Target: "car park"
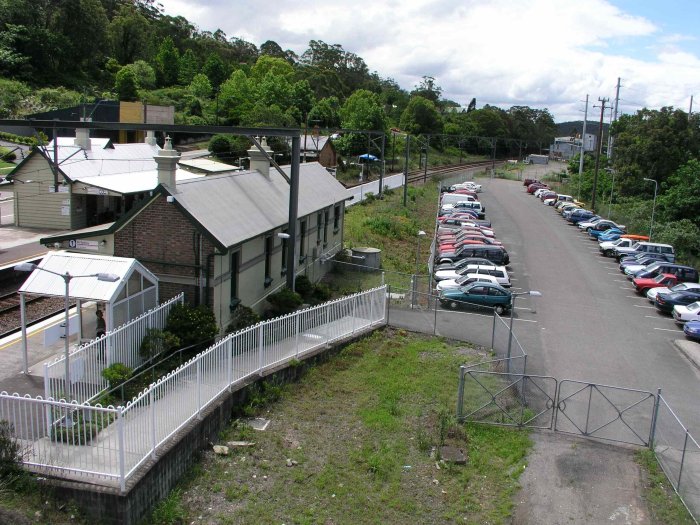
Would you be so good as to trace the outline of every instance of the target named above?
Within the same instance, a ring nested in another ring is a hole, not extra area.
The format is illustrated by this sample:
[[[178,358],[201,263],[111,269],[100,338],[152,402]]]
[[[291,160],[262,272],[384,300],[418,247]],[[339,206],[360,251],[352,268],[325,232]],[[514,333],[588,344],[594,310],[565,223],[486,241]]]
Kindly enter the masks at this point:
[[[494,284],[499,284],[495,277],[487,274],[467,274],[461,276],[455,280],[448,279],[439,281],[436,286],[436,290],[438,294],[444,290],[452,288],[458,288],[462,286],[465,286],[474,282],[486,282]]]
[[[684,323],[692,321],[700,321],[700,302],[696,301],[688,305],[678,305],[674,306],[672,313],[674,320],[678,323]]]
[[[440,293],[439,298],[441,305],[454,309],[475,306],[486,307],[493,308],[496,313],[500,315],[509,311],[512,306],[512,294],[503,287],[489,283],[476,282],[460,288],[444,290]]]
[[[700,292],[688,291],[680,291],[682,292],[661,293],[657,294],[654,304],[658,311],[670,314],[672,311],[674,306],[679,305],[687,305],[700,300]]]
[[[666,293],[679,292],[689,290],[695,290],[700,292],[700,284],[696,283],[692,283],[682,282],[684,283],[679,283],[674,286],[670,288],[662,287],[657,288],[653,288],[647,291],[646,296],[653,304],[658,293]]]
[[[685,324],[683,328],[684,334],[690,339],[696,341],[700,341],[700,321],[690,321]]]

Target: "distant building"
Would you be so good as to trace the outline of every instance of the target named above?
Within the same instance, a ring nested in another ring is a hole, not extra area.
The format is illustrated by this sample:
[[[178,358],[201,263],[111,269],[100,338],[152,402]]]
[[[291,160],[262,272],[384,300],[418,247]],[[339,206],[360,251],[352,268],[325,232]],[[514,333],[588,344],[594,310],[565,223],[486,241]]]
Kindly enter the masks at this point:
[[[335,168],[337,165],[337,153],[331,138],[327,136],[308,134],[301,137],[300,157],[302,162],[317,162],[326,168]]]
[[[579,153],[580,153],[582,141],[580,137],[570,137],[556,137],[553,144],[550,147],[550,158],[564,160],[569,160]],[[596,135],[587,133],[583,142],[584,149],[586,152],[595,151],[596,147]]]

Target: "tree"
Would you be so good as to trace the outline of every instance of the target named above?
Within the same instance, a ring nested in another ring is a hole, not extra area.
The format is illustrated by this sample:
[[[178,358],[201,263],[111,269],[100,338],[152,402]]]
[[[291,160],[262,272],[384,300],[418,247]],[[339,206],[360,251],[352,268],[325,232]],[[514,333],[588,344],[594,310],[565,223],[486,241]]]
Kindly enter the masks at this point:
[[[700,226],[700,216],[698,212],[700,208],[700,162],[696,159],[691,159],[674,172],[662,185],[662,193],[658,200],[661,214],[667,221],[675,221],[687,219]]]
[[[467,108],[467,113],[468,113],[475,110],[476,108],[476,98],[472,98]]]
[[[297,109],[300,114],[303,118],[307,118],[314,104],[315,100],[314,94],[307,80],[301,80],[296,82],[292,86],[292,106]]]
[[[210,98],[212,93],[212,87],[210,82],[207,76],[202,73],[195,75],[188,87],[188,89],[192,95],[198,98]]]
[[[412,97],[419,96],[429,100],[436,104],[439,102],[442,90],[435,82],[435,78],[430,76],[423,76],[420,84],[414,88],[411,94]]]
[[[285,52],[283,50],[276,42],[269,40],[260,45],[260,52],[262,56],[267,56],[285,59],[286,60]]]
[[[260,81],[269,73],[289,79],[294,76],[295,73],[293,68],[287,61],[282,58],[278,58],[266,55],[262,55],[257,60],[251,70],[251,78]]]
[[[134,74],[136,85],[138,89],[152,89],[155,87],[156,79],[156,74],[153,68],[146,62],[142,60],[138,60],[132,64],[129,64],[123,67],[130,69]]]
[[[178,76],[178,82],[183,85],[187,85],[191,83],[193,79],[199,72],[199,66],[197,58],[193,51],[191,49],[187,49],[180,57],[179,61]]]
[[[222,84],[228,76],[227,69],[220,56],[215,53],[211,53],[208,57],[202,69],[202,71],[208,78],[214,91],[219,91]]]
[[[117,14],[111,21],[107,29],[109,40],[111,44],[112,54],[120,64],[134,63],[137,59],[148,58],[147,53],[148,46],[143,45],[148,39],[150,29],[148,20],[131,4],[127,3],[122,3]]]
[[[308,115],[308,121],[316,121],[317,124],[322,127],[332,128],[340,126],[340,118],[339,113],[340,107],[340,103],[337,97],[328,97],[320,100],[313,106]]]
[[[442,122],[439,114],[433,102],[420,96],[413,96],[409,102],[401,117],[400,124],[400,128],[414,135],[423,134],[433,134],[442,132]]]
[[[377,94],[364,90],[357,90],[347,99],[340,111],[342,127],[352,129],[385,131],[387,126],[386,117]],[[342,154],[350,155],[360,153],[367,148],[366,136],[357,134],[346,134],[335,142]]]
[[[163,87],[168,87],[176,84],[178,80],[179,68],[179,52],[175,46],[172,38],[166,37],[161,44],[155,59],[156,67],[156,74],[159,85]]]
[[[221,85],[218,100],[220,111],[234,125],[239,124],[243,115],[253,106],[254,102],[253,91],[247,77],[243,71],[238,70],[233,72],[230,78]]]
[[[132,69],[124,67],[116,74],[115,89],[120,101],[136,101],[138,98],[137,83],[136,77]]]

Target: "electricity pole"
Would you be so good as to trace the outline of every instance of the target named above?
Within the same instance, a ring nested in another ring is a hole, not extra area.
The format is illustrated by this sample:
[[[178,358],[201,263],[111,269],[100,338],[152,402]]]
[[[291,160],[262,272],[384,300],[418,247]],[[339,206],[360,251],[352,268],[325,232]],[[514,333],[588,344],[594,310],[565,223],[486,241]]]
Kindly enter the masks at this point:
[[[591,208],[595,213],[596,201],[597,183],[600,157],[602,150],[603,121],[603,120],[608,98],[600,98],[598,99],[601,103],[601,111],[599,124],[597,149],[596,154],[594,177],[592,193],[592,199]]]
[[[581,195],[581,183],[583,171],[584,164],[585,144],[587,116],[589,96],[587,93],[586,98],[586,102],[584,118],[582,136],[581,149],[579,167],[579,178],[578,193],[577,197],[580,201]]]
[[[616,122],[618,114],[619,96],[621,84],[620,83],[621,80],[619,76],[618,79],[616,89],[616,95],[615,100],[614,111],[611,119],[611,123]],[[609,131],[608,148],[608,161],[612,160],[614,140],[613,136]]]

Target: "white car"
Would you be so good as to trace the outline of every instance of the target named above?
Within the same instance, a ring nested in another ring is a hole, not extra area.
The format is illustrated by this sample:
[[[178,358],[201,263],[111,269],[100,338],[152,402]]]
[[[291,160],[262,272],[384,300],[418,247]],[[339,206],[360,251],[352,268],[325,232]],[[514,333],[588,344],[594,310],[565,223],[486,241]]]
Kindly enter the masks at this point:
[[[596,224],[602,220],[603,220],[602,217],[596,216],[590,220],[579,222],[577,225],[579,229],[585,230],[589,227],[595,226]]]
[[[468,265],[456,271],[452,270],[437,271],[434,277],[436,281],[451,280],[456,280],[463,275],[472,274],[481,274],[490,275],[494,277],[499,285],[507,288],[511,286],[511,283],[505,266],[477,265]]]
[[[683,305],[678,305],[674,306],[672,314],[675,321],[681,324],[690,321],[700,321],[700,302],[694,302],[687,306]]]
[[[684,291],[689,290],[700,290],[700,284],[696,283],[685,282],[679,283],[674,286],[670,288],[664,287],[660,287],[652,288],[646,292],[646,296],[650,302],[654,303],[658,293],[668,293]]]
[[[636,241],[626,238],[620,238],[614,241],[607,241],[599,242],[599,248],[602,254],[607,257],[611,257],[614,256],[615,251],[614,251],[616,247],[631,247]]]
[[[465,274],[455,280],[449,279],[439,281],[436,287],[436,291],[439,293],[443,290],[450,288],[457,288],[477,281],[484,282],[490,282],[494,284],[499,284],[496,278],[487,274]]]
[[[461,188],[466,189],[477,192],[477,193],[482,191],[482,187],[481,185],[471,181],[464,181],[466,182],[459,183],[454,185],[455,188]]]
[[[549,188],[540,188],[535,191],[533,195],[538,198],[539,198],[542,193],[551,191],[551,189]]]

